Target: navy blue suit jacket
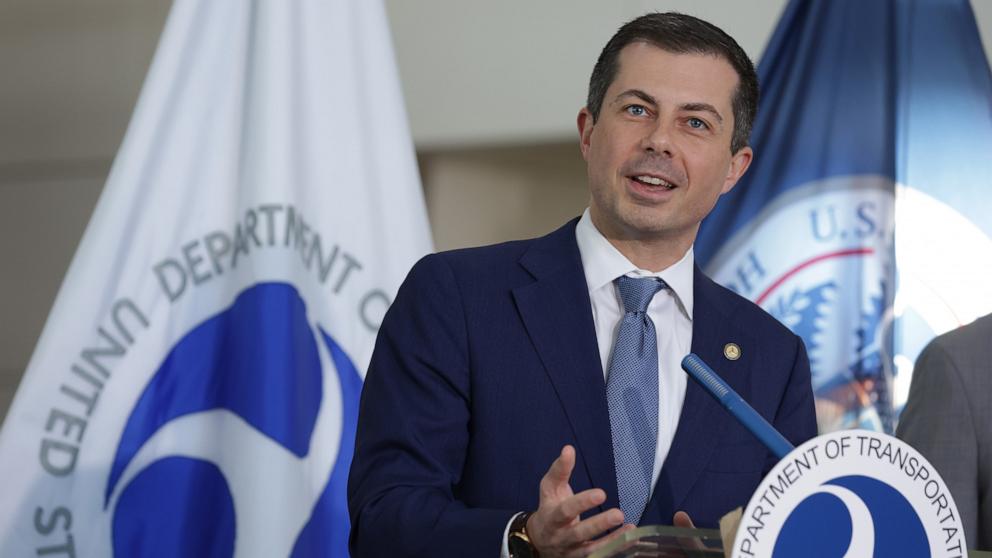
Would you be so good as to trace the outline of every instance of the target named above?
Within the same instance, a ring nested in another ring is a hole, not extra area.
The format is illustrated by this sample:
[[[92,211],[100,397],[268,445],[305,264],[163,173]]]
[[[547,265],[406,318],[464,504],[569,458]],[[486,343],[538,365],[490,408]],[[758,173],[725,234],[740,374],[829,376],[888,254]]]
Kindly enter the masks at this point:
[[[514,513],[538,508],[538,483],[565,444],[573,444],[578,455],[570,483],[575,492],[594,487],[605,489],[608,501],[593,513],[619,505],[604,377],[573,221],[543,238],[429,255],[414,266],[383,321],[362,394],[355,453],[348,486],[352,556],[497,556],[506,524]],[[802,341],[755,305],[708,279],[695,269],[692,349],[791,441],[797,444],[817,434],[808,361]],[[745,504],[775,458],[693,381],[689,381],[675,438],[641,524],[670,524],[675,510],[686,510],[699,527],[715,527],[722,514]],[[742,348],[741,358],[732,362],[724,356],[724,345],[732,341]]]

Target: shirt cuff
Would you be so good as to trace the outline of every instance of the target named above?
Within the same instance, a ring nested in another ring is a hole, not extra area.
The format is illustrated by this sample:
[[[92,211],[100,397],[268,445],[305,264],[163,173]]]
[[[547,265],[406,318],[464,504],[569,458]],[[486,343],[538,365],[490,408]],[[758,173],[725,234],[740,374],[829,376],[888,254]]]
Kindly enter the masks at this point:
[[[508,537],[509,529],[514,520],[524,512],[519,512],[515,514],[510,518],[505,527],[502,539],[502,545],[500,553],[500,558],[509,558],[508,541]]]

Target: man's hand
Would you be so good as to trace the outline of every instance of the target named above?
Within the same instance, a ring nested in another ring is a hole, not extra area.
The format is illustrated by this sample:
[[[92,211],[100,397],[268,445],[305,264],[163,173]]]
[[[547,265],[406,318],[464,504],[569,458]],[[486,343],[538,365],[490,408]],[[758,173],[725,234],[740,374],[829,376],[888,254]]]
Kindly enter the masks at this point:
[[[526,529],[531,542],[537,549],[542,558],[573,557],[584,557],[635,526],[625,525],[607,536],[595,539],[608,530],[622,525],[624,517],[621,510],[613,508],[581,521],[580,514],[605,502],[607,493],[600,489],[589,489],[575,495],[568,483],[576,460],[575,449],[567,444],[541,480],[539,508],[528,519]]]

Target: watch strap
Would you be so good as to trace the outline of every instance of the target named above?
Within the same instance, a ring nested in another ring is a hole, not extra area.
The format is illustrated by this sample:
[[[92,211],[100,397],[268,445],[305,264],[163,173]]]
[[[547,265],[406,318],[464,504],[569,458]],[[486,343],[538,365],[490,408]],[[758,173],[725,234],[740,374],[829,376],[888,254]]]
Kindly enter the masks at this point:
[[[512,521],[508,530],[507,543],[510,558],[540,558],[538,552],[532,543],[526,529],[528,519],[532,515],[531,512],[524,512],[516,516]]]

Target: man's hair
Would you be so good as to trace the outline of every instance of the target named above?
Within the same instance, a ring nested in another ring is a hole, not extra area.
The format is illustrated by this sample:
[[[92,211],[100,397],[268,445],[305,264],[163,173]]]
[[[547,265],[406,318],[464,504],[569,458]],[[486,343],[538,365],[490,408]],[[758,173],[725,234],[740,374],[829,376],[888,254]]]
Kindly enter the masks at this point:
[[[730,152],[735,153],[747,145],[757,109],[759,91],[757,75],[752,62],[737,42],[718,27],[695,17],[674,12],[646,14],[623,25],[604,47],[592,72],[588,91],[587,106],[595,122],[599,116],[607,89],[614,80],[619,69],[619,54],[622,49],[632,43],[645,42],[671,53],[682,54],[690,53],[712,55],[724,58],[733,68],[740,79],[732,98],[734,126]]]

